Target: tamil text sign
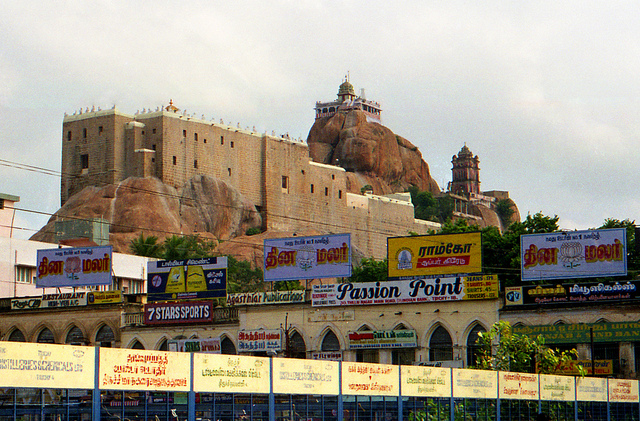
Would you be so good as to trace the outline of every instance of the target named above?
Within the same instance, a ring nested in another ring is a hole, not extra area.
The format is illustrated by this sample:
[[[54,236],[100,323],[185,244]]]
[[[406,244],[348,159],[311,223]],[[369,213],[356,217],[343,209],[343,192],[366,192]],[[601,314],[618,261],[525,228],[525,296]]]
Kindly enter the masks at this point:
[[[640,298],[640,281],[625,281],[623,282],[604,282],[540,285],[527,285],[505,288],[505,305],[510,306],[530,305],[532,306],[560,304],[565,305],[576,305],[588,303],[595,303],[612,302],[624,300],[636,300]]]
[[[232,355],[200,354],[194,354],[194,391],[199,392],[248,393],[256,393],[267,394],[270,390],[269,358]]]
[[[402,396],[420,396],[443,397],[449,397],[451,394],[451,368],[416,366],[401,366],[402,388]]]
[[[176,352],[191,352],[221,354],[221,348],[220,337],[215,338],[195,339],[169,340],[167,345],[169,351]]]
[[[342,362],[342,394],[347,395],[386,396],[397,396],[399,393],[399,366],[353,362]]]
[[[402,237],[388,238],[388,279],[406,279],[427,276],[478,273],[482,272],[481,263],[481,232],[469,233]]]
[[[392,348],[413,348],[417,347],[417,338],[415,330],[403,330],[369,331],[361,331],[349,332],[348,337],[349,341],[348,345],[350,349],[369,349]]]
[[[148,266],[148,277],[147,288],[149,301],[179,300],[192,299],[215,298],[226,297],[227,263],[227,257],[210,257],[168,261],[149,261]]]
[[[494,299],[498,297],[498,280],[496,275],[415,279],[411,280],[364,283],[351,283],[320,285],[313,285],[312,298],[313,307],[328,306],[386,304],[395,304],[425,302],[469,300]]]
[[[623,276],[627,274],[626,245],[626,228],[608,229],[525,235],[521,235],[521,274],[523,281],[534,281],[538,280],[614,276]]]
[[[339,381],[340,377],[339,373],[340,367],[339,363],[331,361],[310,360],[281,358],[277,358],[273,360],[273,393],[292,394],[298,394],[302,393],[310,395],[338,395],[340,385]]]
[[[254,292],[230,294],[227,295],[227,305],[252,305],[275,304],[299,303],[304,302],[305,292],[304,290],[289,290],[287,291],[274,291]]]
[[[351,277],[351,256],[350,233],[333,235],[271,239],[264,240],[264,281],[290,280],[341,277]]]
[[[535,337],[542,335],[545,339],[545,344],[580,343],[589,343],[592,336],[594,342],[635,342],[640,341],[640,322],[602,322],[604,323],[545,325],[520,325],[512,327],[513,333]],[[598,366],[595,371],[598,372]]]
[[[242,330],[238,332],[238,351],[243,352],[254,352],[277,351],[282,350],[282,330],[278,329],[266,330]]]
[[[111,285],[112,261],[112,246],[103,246],[101,247],[67,248],[46,249],[37,251],[37,266],[36,287],[40,288],[51,287],[72,287],[96,285]]]

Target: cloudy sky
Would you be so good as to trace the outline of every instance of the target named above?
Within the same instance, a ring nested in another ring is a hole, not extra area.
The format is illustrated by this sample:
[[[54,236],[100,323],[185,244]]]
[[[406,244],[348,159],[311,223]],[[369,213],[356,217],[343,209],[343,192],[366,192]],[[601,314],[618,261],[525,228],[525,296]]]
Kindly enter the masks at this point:
[[[357,92],[365,87],[367,98],[382,103],[384,125],[418,146],[441,188],[451,179],[451,158],[465,143],[480,159],[483,190],[508,190],[524,216],[538,212],[559,216],[562,229],[585,229],[599,226],[607,218],[640,220],[636,165],[640,160],[640,9],[634,1],[409,1],[318,1],[308,0],[240,1],[61,1],[11,0],[2,2],[0,28],[0,192],[20,196],[16,236],[28,238],[59,208],[62,116],[83,108],[116,106],[126,114],[167,104],[170,98],[186,112],[305,139],[313,122],[315,100],[333,100],[347,71]]]

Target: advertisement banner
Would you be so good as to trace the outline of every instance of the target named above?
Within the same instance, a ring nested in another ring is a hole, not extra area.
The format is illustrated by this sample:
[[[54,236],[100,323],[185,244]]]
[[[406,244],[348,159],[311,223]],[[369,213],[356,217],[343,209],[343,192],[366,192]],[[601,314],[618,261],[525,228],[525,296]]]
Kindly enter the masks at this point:
[[[520,236],[521,248],[521,276],[523,281],[534,281],[552,279],[618,276],[627,276],[627,260],[626,229],[607,229],[524,235]]]
[[[193,301],[189,302],[178,302],[152,303],[144,305],[144,325],[162,325],[186,323],[196,323],[211,322],[213,319],[213,305],[212,301]]]
[[[50,308],[60,308],[86,306],[87,304],[87,292],[77,292],[75,293],[66,293],[46,294],[41,297],[28,297],[11,299],[11,309],[14,310],[35,309]]]
[[[508,372],[498,371],[499,381],[499,398],[502,399],[527,400],[537,400],[539,396],[539,379],[537,374],[526,373]]]
[[[0,342],[0,387],[59,389],[71,388],[78,389],[90,389],[94,388],[95,364],[95,348],[78,346],[35,343],[5,342]]]
[[[607,378],[587,377],[576,377],[576,397],[578,401],[587,402],[606,402],[608,398],[607,382]]]
[[[497,372],[493,371],[478,370],[472,369],[456,369],[452,369],[453,375],[453,394],[454,398],[468,398],[491,399],[496,399],[498,386],[497,379]]]
[[[264,239],[264,281],[270,281],[346,277],[351,277],[351,253],[350,234],[337,234],[320,236]]]
[[[388,396],[398,396],[399,392],[399,366],[351,362],[346,362],[342,361],[342,395]]]
[[[226,297],[227,265],[227,257],[196,258],[192,259],[165,261],[152,261],[148,262],[147,290],[148,301],[159,301],[216,298]]]
[[[116,390],[181,391],[189,391],[191,366],[190,361],[190,354],[184,353],[115,348],[99,348],[99,388]]]
[[[591,360],[571,360],[568,365],[562,368],[561,374],[568,376],[580,376],[580,372],[578,369],[578,365],[582,366],[588,376],[594,375],[591,367],[592,363]],[[611,376],[613,373],[613,360],[595,360],[596,376]]]
[[[542,400],[551,401],[574,401],[576,397],[575,377],[569,376],[564,376],[540,374],[540,396]]]
[[[37,250],[37,269],[36,288],[55,287],[72,287],[102,285],[111,285],[112,263],[112,246],[102,246],[98,247],[64,248]]]
[[[254,292],[230,294],[227,295],[227,305],[252,305],[275,304],[279,304],[300,303],[304,302],[305,294],[305,290],[289,290],[287,291],[274,291]]]
[[[621,282],[601,282],[546,285],[528,285],[505,288],[505,306],[534,306],[560,304],[565,305],[577,305],[587,303],[593,303],[612,302],[624,300],[635,300],[640,299],[640,281],[625,281]]]
[[[87,294],[87,298],[88,304],[107,304],[122,303],[122,295],[121,291],[117,290],[118,291],[92,291]]]
[[[609,402],[632,403],[638,403],[639,399],[639,393],[638,380],[630,380],[614,379],[610,378],[608,381]]]
[[[269,358],[245,356],[208,354],[196,353],[194,357],[194,391],[200,392],[245,393],[253,393],[268,394],[270,390],[270,379]]]
[[[311,359],[316,360],[342,361],[343,359],[343,355],[342,351],[327,351],[325,352],[312,352],[311,355]]]
[[[446,234],[387,238],[388,252],[388,278],[392,280],[431,276],[459,274],[469,274],[482,272],[481,251],[481,232]]]
[[[339,363],[331,361],[307,360],[284,358],[277,358],[273,360],[273,392],[285,394],[328,395],[338,395],[340,386],[339,379],[340,367]]]
[[[348,345],[349,349],[371,349],[394,348],[413,348],[417,347],[417,336],[415,330],[387,330],[385,331],[357,331],[348,333]]]
[[[220,337],[215,338],[195,339],[169,340],[167,344],[169,352],[188,352],[205,353],[220,354],[221,350]]]
[[[553,325],[522,325],[512,326],[512,331],[514,334],[525,335],[532,337],[543,336],[545,340],[545,344],[567,344],[590,343],[592,338],[594,342],[633,342],[640,341],[640,322],[603,322],[601,323],[585,323]],[[596,363],[596,371],[600,371],[600,365]]]
[[[402,374],[402,396],[417,396],[444,397],[448,398],[451,394],[451,368],[416,366],[401,366]]]
[[[423,302],[432,302],[491,299],[498,298],[498,280],[497,275],[485,275],[483,276],[455,277],[428,279],[419,279],[396,281],[361,283],[351,283],[320,285],[313,285],[312,296],[312,307],[333,306],[383,304],[397,304]]]
[[[254,352],[277,351],[282,351],[282,340],[283,334],[281,329],[266,330],[260,329],[262,330],[242,330],[238,332],[238,352]]]

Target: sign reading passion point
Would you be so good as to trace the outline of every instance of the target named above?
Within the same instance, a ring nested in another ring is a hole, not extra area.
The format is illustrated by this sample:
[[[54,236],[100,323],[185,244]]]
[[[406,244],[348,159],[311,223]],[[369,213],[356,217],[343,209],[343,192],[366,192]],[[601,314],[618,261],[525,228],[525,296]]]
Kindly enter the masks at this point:
[[[350,234],[337,234],[320,236],[271,239],[264,240],[264,281],[292,280],[341,277],[351,277],[351,257]]]
[[[424,302],[493,299],[498,297],[498,282],[497,275],[485,275],[483,276],[455,277],[428,279],[416,279],[409,281],[393,281],[369,283],[351,283],[320,285],[313,285],[312,298],[312,306],[339,306],[348,305],[393,304]]]
[[[227,257],[210,257],[208,258],[198,258],[182,260],[164,261],[152,261],[148,263],[147,288],[149,301],[157,301],[214,298],[226,297],[227,263]]]

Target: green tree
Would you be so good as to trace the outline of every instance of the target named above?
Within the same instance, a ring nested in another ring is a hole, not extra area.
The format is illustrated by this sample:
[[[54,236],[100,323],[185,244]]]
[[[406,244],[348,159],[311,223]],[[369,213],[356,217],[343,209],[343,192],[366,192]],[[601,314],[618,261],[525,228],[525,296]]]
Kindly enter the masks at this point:
[[[640,271],[640,257],[636,251],[635,227],[636,228],[635,222],[628,219],[622,220],[609,218],[604,221],[603,225],[599,227],[599,229],[626,228],[627,244],[627,261],[628,275],[629,279],[635,279]]]
[[[443,195],[435,197],[431,192],[425,191],[421,191],[415,186],[411,186],[408,190],[411,196],[411,200],[414,207],[414,216],[418,219],[427,220],[444,223],[452,217],[454,209],[454,200],[448,195]]]
[[[163,248],[161,244],[158,244],[158,237],[154,236],[149,236],[145,238],[143,232],[141,232],[138,238],[131,240],[129,247],[130,251],[134,254],[139,256],[152,257],[160,257],[162,253]]]
[[[512,217],[514,213],[514,209],[512,207],[512,202],[507,199],[503,199],[496,202],[496,212],[500,218],[504,227],[508,226]]]
[[[443,224],[439,233],[446,234],[460,233],[471,232],[476,232],[481,230],[477,225],[469,225],[467,220],[463,219],[458,219],[454,221],[449,220]]]
[[[387,259],[381,260],[376,260],[372,258],[363,258],[358,265],[353,267],[352,276],[347,279],[347,282],[382,282],[387,281],[388,273],[388,263]]]
[[[163,251],[160,257],[164,260],[182,260],[191,258],[208,257],[212,255],[215,246],[214,242],[206,240],[194,235],[181,236],[173,235],[165,239],[163,246]]]
[[[250,262],[246,261],[241,261],[232,256],[228,255],[227,258],[228,265],[227,274],[227,293],[234,293],[264,291],[264,282],[262,269],[258,268],[253,268]]]
[[[563,369],[567,368],[578,355],[576,350],[564,351],[555,350],[545,345],[544,338],[540,335],[533,338],[526,335],[514,334],[509,323],[505,321],[497,321],[488,332],[480,332],[477,344],[480,346],[477,356],[477,369],[532,373],[555,374],[561,373]],[[584,370],[579,365],[580,372],[584,375]]]

